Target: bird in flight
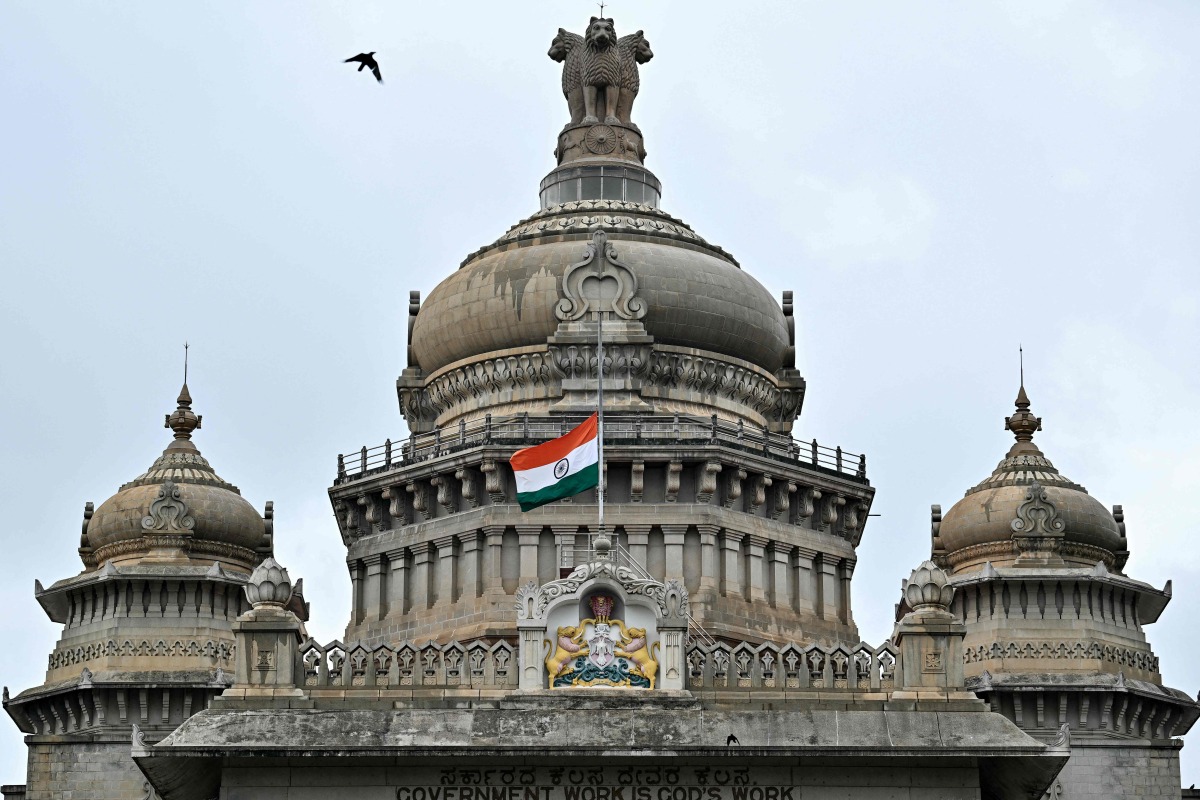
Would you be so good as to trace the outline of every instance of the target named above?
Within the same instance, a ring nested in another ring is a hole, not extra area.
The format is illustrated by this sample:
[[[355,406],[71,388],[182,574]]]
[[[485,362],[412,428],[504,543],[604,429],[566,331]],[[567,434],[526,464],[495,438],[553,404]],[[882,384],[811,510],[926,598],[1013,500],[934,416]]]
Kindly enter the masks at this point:
[[[727,738],[727,747],[731,747],[735,745],[741,745],[738,739],[735,735],[731,733]]]
[[[361,53],[345,60],[344,63],[348,63],[355,62],[359,63],[358,72],[361,72],[365,68],[369,68],[379,83],[383,82],[380,69],[378,64],[374,57],[376,51],[372,51],[368,53]]]

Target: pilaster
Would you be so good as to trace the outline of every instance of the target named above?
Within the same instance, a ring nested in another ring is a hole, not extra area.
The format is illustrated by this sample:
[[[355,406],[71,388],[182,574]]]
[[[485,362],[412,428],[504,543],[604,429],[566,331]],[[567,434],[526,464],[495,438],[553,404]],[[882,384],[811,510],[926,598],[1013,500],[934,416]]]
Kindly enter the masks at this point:
[[[437,547],[436,582],[431,588],[431,594],[436,598],[435,607],[447,607],[453,604],[455,600],[455,565],[454,551],[455,535],[447,535],[434,540],[433,544]]]
[[[519,540],[520,552],[520,573],[518,581],[521,585],[530,580],[540,584],[538,573],[537,555],[539,539],[542,529],[542,525],[516,525]]]
[[[430,542],[416,542],[411,546],[412,556],[411,593],[411,610],[416,611],[427,610],[430,606],[430,572],[432,555]]]
[[[481,588],[479,564],[480,560],[480,531],[468,531],[458,535],[460,551],[459,563],[460,599],[474,600],[479,597]]]
[[[742,573],[740,561],[740,543],[744,535],[740,532],[725,529],[721,538],[722,557],[724,562],[724,577],[721,592],[724,596],[741,596],[745,592],[742,583]]]
[[[409,569],[407,552],[402,549],[387,552],[388,563],[391,571],[391,575],[388,585],[388,611],[389,615],[403,616],[406,612],[407,581]]]
[[[661,528],[663,532],[665,549],[665,580],[684,580],[684,568],[683,559],[685,535],[687,530],[687,524],[662,524]]]

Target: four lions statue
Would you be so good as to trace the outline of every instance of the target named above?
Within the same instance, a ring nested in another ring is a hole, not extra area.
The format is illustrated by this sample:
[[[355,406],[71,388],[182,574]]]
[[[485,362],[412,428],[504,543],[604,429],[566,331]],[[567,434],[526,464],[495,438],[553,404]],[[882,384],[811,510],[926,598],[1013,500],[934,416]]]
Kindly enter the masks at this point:
[[[602,110],[605,124],[624,124],[636,128],[630,117],[633,103],[640,86],[638,65],[646,63],[653,58],[653,53],[642,31],[617,39],[612,18],[592,17],[585,35],[581,36],[560,28],[548,52],[550,59],[563,64],[562,88],[572,117],[567,126],[599,124]]]

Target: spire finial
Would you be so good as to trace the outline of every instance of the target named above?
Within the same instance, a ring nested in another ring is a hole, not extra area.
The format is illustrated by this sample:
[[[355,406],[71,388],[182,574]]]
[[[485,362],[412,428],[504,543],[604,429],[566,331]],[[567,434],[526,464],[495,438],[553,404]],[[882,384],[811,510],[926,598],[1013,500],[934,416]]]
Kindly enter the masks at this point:
[[[1019,352],[1020,374],[1020,385],[1023,389],[1024,380],[1023,382],[1023,346],[1019,343]],[[185,358],[185,376],[186,374],[186,356]]]
[[[201,428],[202,416],[195,414],[191,409],[192,399],[187,385],[188,369],[188,351],[190,346],[185,340],[184,381],[177,400],[177,408],[173,413],[165,415],[164,427],[173,429],[175,441],[171,447],[187,449],[196,449],[190,442],[192,431]]]
[[[600,7],[600,17],[603,18],[604,16],[604,9],[606,4],[605,2],[601,2],[596,4]]]
[[[1041,419],[1037,417],[1029,410],[1031,404],[1025,390],[1023,377],[1023,346],[1019,345],[1020,375],[1020,384],[1018,394],[1015,401],[1016,413],[1005,420],[1005,428],[1013,432],[1017,441],[1010,451],[1010,456],[1018,452],[1041,453],[1032,442],[1034,432],[1042,430]]]

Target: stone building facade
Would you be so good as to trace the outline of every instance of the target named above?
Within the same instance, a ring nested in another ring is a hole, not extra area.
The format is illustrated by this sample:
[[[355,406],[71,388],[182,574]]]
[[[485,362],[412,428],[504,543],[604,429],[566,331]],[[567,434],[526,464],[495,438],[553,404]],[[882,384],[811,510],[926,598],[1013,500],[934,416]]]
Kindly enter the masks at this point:
[[[549,55],[561,64],[570,120],[557,136],[556,165],[540,184],[540,209],[470,255],[424,299],[410,295],[408,359],[395,388],[411,437],[339,456],[330,498],[347,556],[353,605],[343,640],[322,644],[307,637],[302,591],[272,556],[271,506],[260,516],[202,458],[190,438],[199,423],[186,388],[168,422],[176,437],[154,466],[85,518],[81,574],[37,591],[50,619],[65,626],[43,684],[4,701],[30,746],[28,784],[4,790],[10,796],[186,800],[300,800],[338,796],[406,800],[786,800],[869,797],[997,799],[1096,795],[1088,766],[1104,761],[1107,797],[1179,793],[1176,749],[1198,712],[1191,698],[1163,687],[1140,625],[1155,620],[1169,595],[1120,575],[1125,553],[1122,523],[1050,467],[1031,444],[1027,403],[1011,421],[1019,443],[985,488],[997,503],[982,514],[967,500],[936,521],[933,554],[907,578],[893,636],[876,646],[860,641],[852,613],[851,582],[874,493],[863,456],[790,436],[807,387],[796,365],[792,293],[774,299],[731,255],[660,209],[663,184],[645,166],[644,136],[631,117],[643,67],[654,55],[643,32],[618,37],[612,19],[592,18],[582,35],[559,29]],[[592,414],[603,389],[605,526],[599,524],[597,489],[522,513],[508,460],[516,450],[560,436]]]

